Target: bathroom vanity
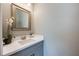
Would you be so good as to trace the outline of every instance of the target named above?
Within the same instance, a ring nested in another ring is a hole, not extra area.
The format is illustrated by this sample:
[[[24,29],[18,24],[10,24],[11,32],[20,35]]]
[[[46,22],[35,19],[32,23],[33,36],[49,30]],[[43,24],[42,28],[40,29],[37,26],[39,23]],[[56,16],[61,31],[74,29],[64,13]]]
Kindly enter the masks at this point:
[[[27,34],[25,39],[22,39],[22,36],[21,36],[14,38],[13,37],[13,42],[11,44],[5,45],[3,47],[3,56],[10,56],[8,55],[15,56],[43,56],[43,36],[41,35],[33,35],[33,37],[31,37],[28,35]]]

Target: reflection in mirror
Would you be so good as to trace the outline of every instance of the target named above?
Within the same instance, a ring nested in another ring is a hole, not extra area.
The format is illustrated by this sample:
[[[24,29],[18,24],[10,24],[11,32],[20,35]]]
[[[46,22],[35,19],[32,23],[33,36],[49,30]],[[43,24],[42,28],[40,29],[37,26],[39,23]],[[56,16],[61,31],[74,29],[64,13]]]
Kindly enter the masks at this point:
[[[12,13],[11,11],[12,18],[13,16],[15,19],[13,25],[13,30],[31,30],[31,23],[30,19],[31,21],[31,16],[30,11],[27,10],[19,6],[12,3],[11,8]]]
[[[29,15],[27,13],[23,12],[19,9],[16,9],[16,27],[19,28],[28,28],[28,24],[29,26],[28,22],[29,16],[28,18]]]

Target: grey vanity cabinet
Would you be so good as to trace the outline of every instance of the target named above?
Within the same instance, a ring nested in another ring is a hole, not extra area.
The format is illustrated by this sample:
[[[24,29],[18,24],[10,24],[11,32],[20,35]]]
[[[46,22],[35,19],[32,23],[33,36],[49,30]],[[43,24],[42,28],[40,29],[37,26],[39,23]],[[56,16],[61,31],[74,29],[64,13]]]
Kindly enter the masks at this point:
[[[27,48],[15,53],[15,54],[10,55],[13,56],[43,56],[43,42],[44,41],[40,42]]]

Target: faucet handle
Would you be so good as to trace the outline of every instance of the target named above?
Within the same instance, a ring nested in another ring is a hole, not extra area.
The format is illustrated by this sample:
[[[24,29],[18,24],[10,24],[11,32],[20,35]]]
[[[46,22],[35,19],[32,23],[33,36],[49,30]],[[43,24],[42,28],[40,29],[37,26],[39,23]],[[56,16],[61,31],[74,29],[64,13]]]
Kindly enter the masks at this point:
[[[31,31],[30,35],[34,34],[32,33]]]

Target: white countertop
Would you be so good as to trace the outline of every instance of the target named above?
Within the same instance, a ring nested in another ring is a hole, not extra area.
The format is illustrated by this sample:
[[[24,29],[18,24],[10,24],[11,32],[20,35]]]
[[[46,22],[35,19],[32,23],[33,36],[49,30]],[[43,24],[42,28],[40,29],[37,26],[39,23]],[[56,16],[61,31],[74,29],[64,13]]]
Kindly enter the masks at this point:
[[[10,44],[3,46],[3,55],[7,56],[15,53],[22,50],[31,46],[44,40],[42,35],[32,35],[35,37],[31,38],[26,38],[29,39],[24,41],[20,39],[22,38],[20,37],[18,37]],[[26,37],[27,37],[27,36],[26,35]],[[23,42],[22,43],[22,41],[23,41]]]

